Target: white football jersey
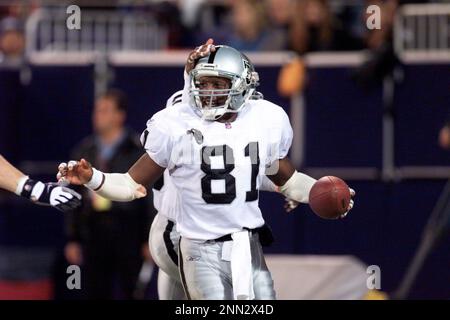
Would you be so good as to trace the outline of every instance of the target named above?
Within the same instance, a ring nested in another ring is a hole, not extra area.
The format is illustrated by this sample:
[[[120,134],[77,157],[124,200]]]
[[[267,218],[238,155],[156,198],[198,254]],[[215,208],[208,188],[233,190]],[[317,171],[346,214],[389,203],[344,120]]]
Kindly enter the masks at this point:
[[[274,161],[286,157],[292,141],[292,129],[287,115],[282,108],[266,100],[249,100],[239,113],[235,121],[228,123],[202,120],[187,103],[182,103],[172,108],[167,108],[155,114],[147,123],[148,136],[145,142],[145,148],[150,157],[160,166],[167,168],[178,193],[181,211],[177,219],[177,227],[182,236],[192,239],[210,240],[247,228],[252,229],[262,226],[264,222],[258,205],[259,187],[265,171]]]
[[[169,173],[166,169],[163,174],[159,180],[153,185],[153,203],[155,208],[159,214],[161,214],[171,221],[176,222],[176,218],[179,210],[178,203],[178,195],[176,187],[174,186]],[[181,90],[176,92],[167,100],[166,104],[166,108],[172,107],[178,104],[181,104],[184,91],[185,90]],[[146,141],[148,137],[148,132],[146,129],[141,136],[141,142],[145,148]]]

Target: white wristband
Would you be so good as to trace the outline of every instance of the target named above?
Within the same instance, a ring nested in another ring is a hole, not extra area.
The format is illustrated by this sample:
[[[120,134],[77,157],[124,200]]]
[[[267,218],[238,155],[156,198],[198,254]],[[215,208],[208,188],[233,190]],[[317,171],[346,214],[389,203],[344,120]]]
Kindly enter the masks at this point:
[[[94,168],[93,169],[93,174],[90,181],[84,185],[86,187],[92,190],[96,191],[101,187],[104,182],[105,178],[104,173]]]
[[[23,177],[19,178],[16,189],[15,194],[19,196],[21,195],[23,188],[26,182],[29,178],[29,176],[21,176]]]

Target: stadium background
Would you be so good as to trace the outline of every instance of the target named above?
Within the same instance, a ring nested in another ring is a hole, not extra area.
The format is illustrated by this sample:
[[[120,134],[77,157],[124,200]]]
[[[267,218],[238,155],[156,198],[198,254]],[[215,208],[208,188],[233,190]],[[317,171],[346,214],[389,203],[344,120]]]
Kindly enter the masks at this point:
[[[387,77],[371,86],[361,86],[354,76],[366,55],[365,51],[338,53],[306,53],[303,60],[306,67],[307,83],[303,91],[290,97],[281,96],[278,90],[280,69],[294,56],[292,52],[250,52],[261,78],[260,91],[270,100],[284,107],[290,116],[296,132],[293,150],[298,168],[318,178],[323,175],[336,175],[345,179],[357,192],[356,205],[347,219],[336,221],[324,221],[315,216],[307,206],[301,206],[292,214],[283,213],[280,195],[260,193],[261,210],[275,232],[276,243],[265,251],[270,254],[321,255],[353,255],[367,265],[379,265],[382,273],[382,291],[390,293],[397,289],[420,242],[422,231],[450,174],[449,153],[438,146],[438,135],[450,110],[449,39],[443,55],[400,59],[393,78]],[[167,98],[183,86],[182,72],[187,49],[131,53],[80,54],[63,52],[52,56],[37,47],[36,51],[17,62],[0,66],[0,152],[30,175],[53,181],[57,163],[68,159],[70,148],[91,132],[91,113],[96,91],[104,85],[120,88],[128,94],[130,101],[128,125],[138,132],[143,130],[147,119],[164,105]],[[0,200],[0,283],[17,283],[16,297],[23,298],[20,288],[41,281],[53,288],[49,297],[66,298],[72,295],[64,290],[65,278],[62,250],[64,244],[63,215],[51,209],[38,207],[2,193]],[[410,298],[450,298],[450,239],[447,231],[425,262],[411,291]],[[149,298],[155,298],[154,288],[149,288]],[[14,294],[2,292],[3,299]]]

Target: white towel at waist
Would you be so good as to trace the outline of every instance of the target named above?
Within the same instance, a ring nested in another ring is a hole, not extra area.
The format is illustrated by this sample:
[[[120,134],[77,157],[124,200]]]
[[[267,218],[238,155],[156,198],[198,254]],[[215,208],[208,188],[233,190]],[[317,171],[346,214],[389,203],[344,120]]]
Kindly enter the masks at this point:
[[[233,291],[234,300],[254,300],[252,262],[249,233],[247,230],[238,232],[232,234],[231,263],[231,267]]]

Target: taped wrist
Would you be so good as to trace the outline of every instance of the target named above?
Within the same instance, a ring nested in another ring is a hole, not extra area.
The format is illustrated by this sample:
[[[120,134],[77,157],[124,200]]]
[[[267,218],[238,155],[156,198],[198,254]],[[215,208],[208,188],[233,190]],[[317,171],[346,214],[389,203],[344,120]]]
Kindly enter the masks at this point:
[[[284,185],[280,187],[280,192],[288,198],[302,203],[309,203],[309,194],[312,187],[316,181],[316,179],[302,173],[295,171],[288,181]]]
[[[98,194],[103,197],[115,201],[124,202],[131,201],[138,198],[136,191],[139,186],[139,184],[134,181],[128,173],[122,174],[115,173],[107,174],[93,168],[93,175],[91,179],[85,186]]]
[[[86,184],[84,185],[88,188],[94,191],[98,191],[103,185],[105,181],[105,174],[102,172],[94,168],[92,168],[93,170],[93,174],[90,181]]]

